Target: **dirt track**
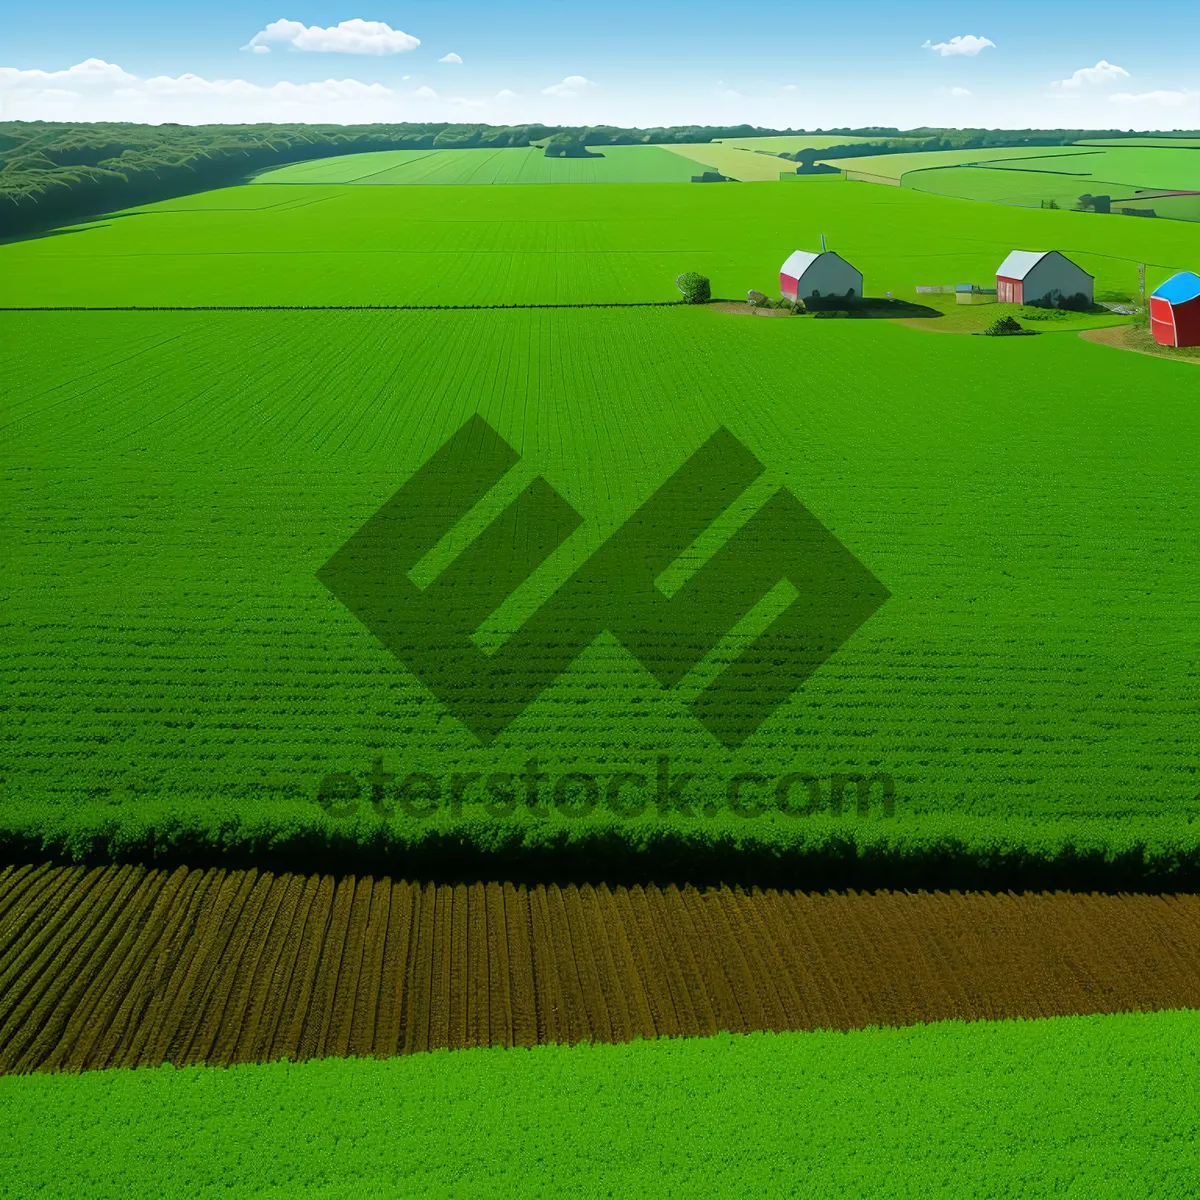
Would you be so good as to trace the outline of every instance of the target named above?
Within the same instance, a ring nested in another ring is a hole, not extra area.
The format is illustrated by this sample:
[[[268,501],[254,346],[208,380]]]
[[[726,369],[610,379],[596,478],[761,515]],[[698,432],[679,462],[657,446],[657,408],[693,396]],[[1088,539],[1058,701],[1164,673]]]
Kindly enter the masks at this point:
[[[1180,349],[1158,346],[1148,329],[1127,325],[1117,325],[1098,329],[1085,330],[1079,334],[1081,338],[1098,344],[1174,361],[1200,365],[1200,350],[1190,348]]]
[[[184,869],[20,867],[0,871],[0,1071],[65,1070],[137,1065],[247,1062],[353,1054],[385,1056],[447,1046],[518,1045],[768,1029],[850,1028],[951,1018],[997,1018],[1200,1006],[1200,897],[936,894],[810,895],[665,888],[425,886],[381,880]]]

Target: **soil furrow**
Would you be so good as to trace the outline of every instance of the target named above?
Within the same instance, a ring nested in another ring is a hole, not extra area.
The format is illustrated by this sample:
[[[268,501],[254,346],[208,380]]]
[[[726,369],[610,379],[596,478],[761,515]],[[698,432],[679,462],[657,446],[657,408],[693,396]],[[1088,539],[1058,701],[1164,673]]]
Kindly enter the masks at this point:
[[[361,891],[360,884],[369,884],[369,879],[360,880],[352,875],[342,880],[334,889],[328,923],[316,951],[314,966],[314,979],[310,1001],[296,1050],[296,1058],[300,1060],[323,1056],[333,1016],[333,1005],[344,952],[347,932],[356,895]]]
[[[353,1004],[353,1018],[348,1031],[348,1043],[356,1055],[368,1055],[373,1049],[380,996],[383,958],[389,929],[392,892],[392,882],[390,878],[374,880],[361,962],[358,970],[356,991]]]
[[[531,910],[525,888],[518,889],[506,881],[502,888],[507,955],[510,974],[510,1017],[513,1045],[530,1046],[539,1044],[542,1035],[543,1005],[537,988]]]
[[[371,1051],[374,1056],[385,1057],[398,1053],[402,1046],[405,987],[408,974],[410,940],[417,889],[409,883],[392,883],[387,934],[380,972],[378,1008]]]
[[[322,1046],[322,1055],[345,1056],[349,1049],[356,1004],[359,999],[359,986],[369,927],[373,897],[377,885],[382,892],[386,881],[375,882],[371,877],[360,877],[352,900],[346,933],[342,944],[336,984],[331,996],[331,1015],[326,1036]]]
[[[305,907],[304,919],[288,979],[283,1005],[273,1031],[266,1056],[268,1060],[284,1056],[294,1060],[298,1058],[298,1049],[306,1018],[333,902],[334,882],[331,876],[309,877],[306,893],[310,898]]]

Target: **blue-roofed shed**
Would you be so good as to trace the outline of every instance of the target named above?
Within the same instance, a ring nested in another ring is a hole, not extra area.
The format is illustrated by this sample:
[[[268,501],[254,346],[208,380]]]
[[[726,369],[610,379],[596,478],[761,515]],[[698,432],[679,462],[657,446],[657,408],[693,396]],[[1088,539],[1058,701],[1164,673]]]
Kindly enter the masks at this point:
[[[1190,272],[1180,272],[1169,278],[1152,293],[1149,303],[1152,334],[1159,344],[1171,346],[1200,346],[1200,276]]]

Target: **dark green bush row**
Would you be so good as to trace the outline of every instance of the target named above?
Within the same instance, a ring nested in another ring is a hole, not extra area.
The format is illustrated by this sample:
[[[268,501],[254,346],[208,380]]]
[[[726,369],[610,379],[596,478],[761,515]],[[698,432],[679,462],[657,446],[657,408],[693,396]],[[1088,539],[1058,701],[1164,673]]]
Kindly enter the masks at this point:
[[[1179,822],[1155,836],[1116,826],[1088,834],[1065,826],[958,826],[952,820],[896,821],[879,815],[736,818],[726,812],[712,818],[668,816],[622,821],[608,812],[573,821],[522,814],[507,819],[444,814],[430,820],[333,819],[319,809],[287,815],[261,803],[183,816],[170,810],[76,814],[56,823],[30,805],[20,820],[11,810],[0,830],[0,860],[81,863],[135,862],[166,867],[256,867],[278,871],[385,874],[417,879],[507,879],[517,882],[683,882],[808,889],[1187,891],[1200,886],[1200,826]]]

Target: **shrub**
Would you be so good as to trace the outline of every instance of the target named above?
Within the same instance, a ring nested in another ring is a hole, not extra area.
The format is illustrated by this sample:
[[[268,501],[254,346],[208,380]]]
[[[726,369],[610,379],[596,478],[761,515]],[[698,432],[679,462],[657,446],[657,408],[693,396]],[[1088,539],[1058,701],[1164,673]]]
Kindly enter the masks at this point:
[[[677,277],[676,285],[682,296],[685,303],[699,304],[708,302],[711,298],[711,290],[710,281],[705,277],[693,272],[685,272]]]
[[[754,289],[750,289],[747,294],[747,303],[755,307],[765,307],[768,303],[768,297],[763,293]]]
[[[984,333],[988,336],[1003,336],[1028,335],[1034,332],[1023,328],[1016,319],[1011,316],[1005,316],[994,322]]]
[[[851,315],[850,311],[837,309],[822,309],[813,313],[814,318],[849,318]]]

